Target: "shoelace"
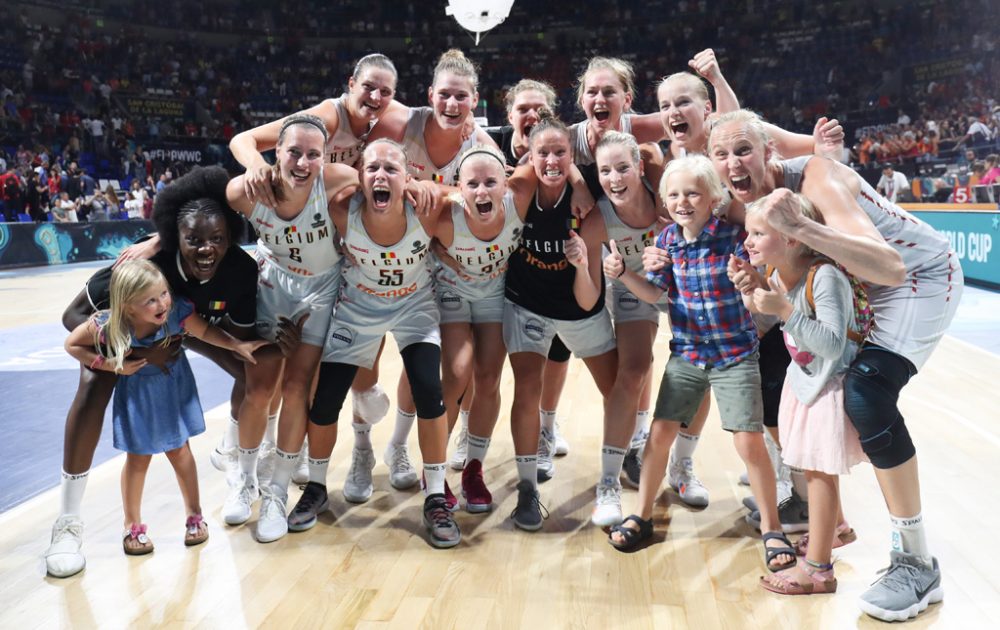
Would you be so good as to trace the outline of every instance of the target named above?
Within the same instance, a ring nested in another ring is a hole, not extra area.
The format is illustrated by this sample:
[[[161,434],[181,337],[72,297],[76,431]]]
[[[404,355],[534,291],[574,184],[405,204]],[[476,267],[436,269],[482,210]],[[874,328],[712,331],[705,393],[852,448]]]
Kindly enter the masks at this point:
[[[316,486],[308,485],[307,487],[307,491],[303,493],[294,511],[297,513],[307,513],[313,511],[316,505],[322,502],[322,494]]]
[[[549,513],[546,507],[541,503],[539,494],[535,491],[520,491],[517,504],[510,514],[510,518],[514,518],[522,504],[523,495],[527,495],[530,493],[530,498],[526,501],[528,507],[533,506],[541,513],[543,519],[549,519]]]
[[[281,518],[285,518],[285,512],[284,503],[282,499],[274,493],[270,491],[265,491],[262,503],[261,511],[265,516],[274,518],[280,516]]]
[[[364,451],[358,450],[358,456],[352,456],[352,464],[348,476],[349,479],[355,482],[363,475],[368,476],[372,467],[368,465],[368,461],[373,458],[366,455],[371,451]]]
[[[82,539],[83,533],[83,525],[82,521],[66,519],[60,522],[53,538],[53,542],[58,542],[68,536],[71,536],[77,539]]]
[[[881,577],[871,584],[873,585],[879,583],[890,590],[897,593],[905,591],[909,585],[911,580],[915,579],[918,571],[917,568],[909,564],[898,562],[880,570]]]
[[[446,499],[441,498],[434,501],[428,513],[428,517],[432,522],[435,528],[444,528],[451,527],[454,523],[451,513],[447,507]]]
[[[551,459],[554,442],[554,439],[543,430],[540,434],[538,448],[536,453],[539,460],[544,459]]]
[[[613,504],[620,503],[620,489],[614,485],[602,483],[598,485],[596,503],[600,505]]]
[[[685,458],[682,461],[682,469],[687,479],[686,481],[686,485],[691,485],[696,484],[701,485],[700,481],[695,474],[693,470],[693,461],[689,458]]]
[[[409,472],[413,470],[413,466],[408,456],[408,449],[405,447],[397,447],[394,450],[390,466],[393,472]]]

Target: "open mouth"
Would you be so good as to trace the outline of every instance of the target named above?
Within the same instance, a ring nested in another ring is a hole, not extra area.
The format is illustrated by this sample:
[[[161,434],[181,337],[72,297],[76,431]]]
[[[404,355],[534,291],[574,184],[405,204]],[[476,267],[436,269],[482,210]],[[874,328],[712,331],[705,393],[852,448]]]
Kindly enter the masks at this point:
[[[309,171],[301,171],[293,168],[290,172],[292,179],[296,182],[306,182],[309,178]]]
[[[628,186],[612,186],[608,189],[613,195],[618,196],[623,196],[628,189]]]
[[[443,112],[442,115],[443,117],[451,122],[457,122],[461,120],[461,116],[459,113],[455,113]]]
[[[491,213],[493,209],[493,202],[488,200],[484,202],[478,202],[475,204],[476,210],[479,215],[487,215]]]
[[[557,178],[562,176],[563,172],[559,169],[546,169],[544,172],[544,176],[548,178]]]
[[[599,122],[606,122],[610,117],[610,111],[605,109],[600,110],[594,110],[594,118]]]
[[[157,311],[154,316],[157,322],[161,322],[165,320],[169,311],[168,310],[165,310],[161,311]]]
[[[744,175],[736,177],[731,177],[730,181],[734,190],[740,193],[746,193],[750,191],[751,187],[751,179],[749,175]]]
[[[373,189],[372,198],[374,205],[378,208],[384,208],[388,206],[391,196],[391,192],[388,187],[376,185]]]
[[[366,101],[362,103],[363,108],[367,109],[374,113],[378,112],[381,108],[381,104],[377,104]]]
[[[194,261],[194,266],[196,271],[202,274],[209,274],[215,267],[216,263],[216,259],[214,256],[209,258],[199,258]]]
[[[694,214],[694,210],[690,208],[677,208],[673,213],[679,218],[687,217]]]
[[[534,124],[524,125],[522,132],[522,135],[525,137],[531,136],[529,135],[534,127]]]
[[[679,122],[675,123],[671,123],[670,126],[671,131],[676,135],[684,135],[688,132],[689,128],[689,124],[685,122]]]

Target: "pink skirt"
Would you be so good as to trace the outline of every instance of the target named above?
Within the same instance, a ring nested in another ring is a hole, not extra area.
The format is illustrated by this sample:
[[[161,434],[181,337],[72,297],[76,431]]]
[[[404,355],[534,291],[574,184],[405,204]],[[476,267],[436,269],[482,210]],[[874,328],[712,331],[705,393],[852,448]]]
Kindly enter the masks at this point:
[[[793,393],[789,379],[786,378],[782,392],[779,411],[779,433],[782,450],[782,458],[788,466],[835,475],[847,474],[853,465],[869,461],[861,447],[858,433],[844,411],[843,374],[830,380],[811,405],[803,405]]]

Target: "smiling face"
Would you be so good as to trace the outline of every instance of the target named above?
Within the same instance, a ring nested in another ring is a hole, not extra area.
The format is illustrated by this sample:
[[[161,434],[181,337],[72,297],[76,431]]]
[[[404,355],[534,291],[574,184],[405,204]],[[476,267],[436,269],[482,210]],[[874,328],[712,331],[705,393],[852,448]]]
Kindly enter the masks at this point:
[[[463,126],[473,107],[478,100],[478,93],[475,89],[469,77],[462,76],[448,71],[443,71],[438,74],[434,85],[428,90],[428,97],[436,121],[442,129],[458,129]]]
[[[459,183],[466,209],[466,215],[472,221],[488,223],[500,216],[503,208],[503,198],[506,191],[506,176],[504,168],[497,159],[488,155],[473,155],[463,162],[460,173]]]
[[[287,128],[281,143],[276,148],[276,155],[281,177],[284,184],[293,190],[311,187],[314,179],[320,171],[323,163],[325,138],[321,130],[310,124],[296,124]]]
[[[568,133],[558,129],[547,129],[535,135],[531,142],[531,161],[540,185],[551,188],[562,187],[567,180],[572,161],[572,152]]]
[[[731,121],[713,130],[711,138],[710,157],[720,179],[736,199],[746,204],[756,200],[770,192],[766,180],[767,163],[771,155],[771,149],[755,134],[751,131],[745,122]]]
[[[688,171],[681,170],[668,175],[665,184],[665,191],[664,202],[670,216],[678,226],[682,228],[686,239],[691,240],[699,234],[711,217],[713,205],[719,200],[713,198],[707,186],[694,174]]]
[[[644,188],[641,178],[643,171],[642,162],[636,163],[633,155],[627,146],[620,144],[609,144],[598,149],[596,158],[599,180],[605,194],[616,206],[627,205],[634,202],[641,195]]]
[[[394,97],[396,86],[396,80],[391,71],[375,66],[369,66],[360,72],[358,79],[350,78],[348,84],[348,106],[351,113],[369,120],[375,120],[388,108]]]
[[[630,107],[632,100],[632,95],[626,92],[619,78],[611,69],[601,68],[588,73],[585,78],[581,106],[590,124],[601,130],[618,130],[622,113]]]
[[[707,142],[705,122],[712,109],[711,103],[703,98],[696,86],[690,82],[695,78],[687,79],[682,76],[664,81],[657,91],[657,95],[663,127],[671,141],[691,152],[703,151]]]
[[[178,227],[178,244],[182,267],[187,277],[193,277],[200,281],[205,281],[213,278],[230,244],[227,222],[221,215],[215,214],[194,213],[185,216]]]
[[[789,244],[788,240],[768,224],[762,212],[748,212],[745,222],[747,233],[745,244],[750,261],[754,266],[767,265],[777,266],[785,263],[789,252],[788,248]]]
[[[172,303],[172,298],[165,280],[160,278],[146,289],[142,291],[128,304],[126,314],[128,321],[134,328],[145,325],[163,326],[166,322]]]
[[[405,156],[399,148],[387,142],[375,142],[366,148],[363,155],[361,184],[369,210],[378,213],[385,213],[396,207],[402,208],[404,189],[409,178],[405,165]]]
[[[528,89],[518,93],[515,97],[508,115],[508,119],[514,129],[515,134],[526,139],[530,134],[531,129],[539,122],[540,118],[539,112],[543,109],[551,109],[551,105],[542,93],[536,90]]]

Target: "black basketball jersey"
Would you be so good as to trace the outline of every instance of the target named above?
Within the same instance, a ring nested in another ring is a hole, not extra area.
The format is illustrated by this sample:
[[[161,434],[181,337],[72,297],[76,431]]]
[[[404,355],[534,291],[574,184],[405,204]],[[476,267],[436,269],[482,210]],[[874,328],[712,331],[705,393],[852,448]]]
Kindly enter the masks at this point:
[[[520,246],[509,258],[505,294],[507,299],[532,312],[545,317],[562,320],[578,320],[585,319],[599,312],[604,306],[604,281],[601,282],[601,296],[593,308],[586,312],[579,306],[573,292],[573,286],[576,270],[565,257],[564,245],[569,236],[569,229],[579,230],[578,220],[571,213],[571,189],[567,184],[555,207],[548,209],[539,208],[536,195],[527,213]]]

